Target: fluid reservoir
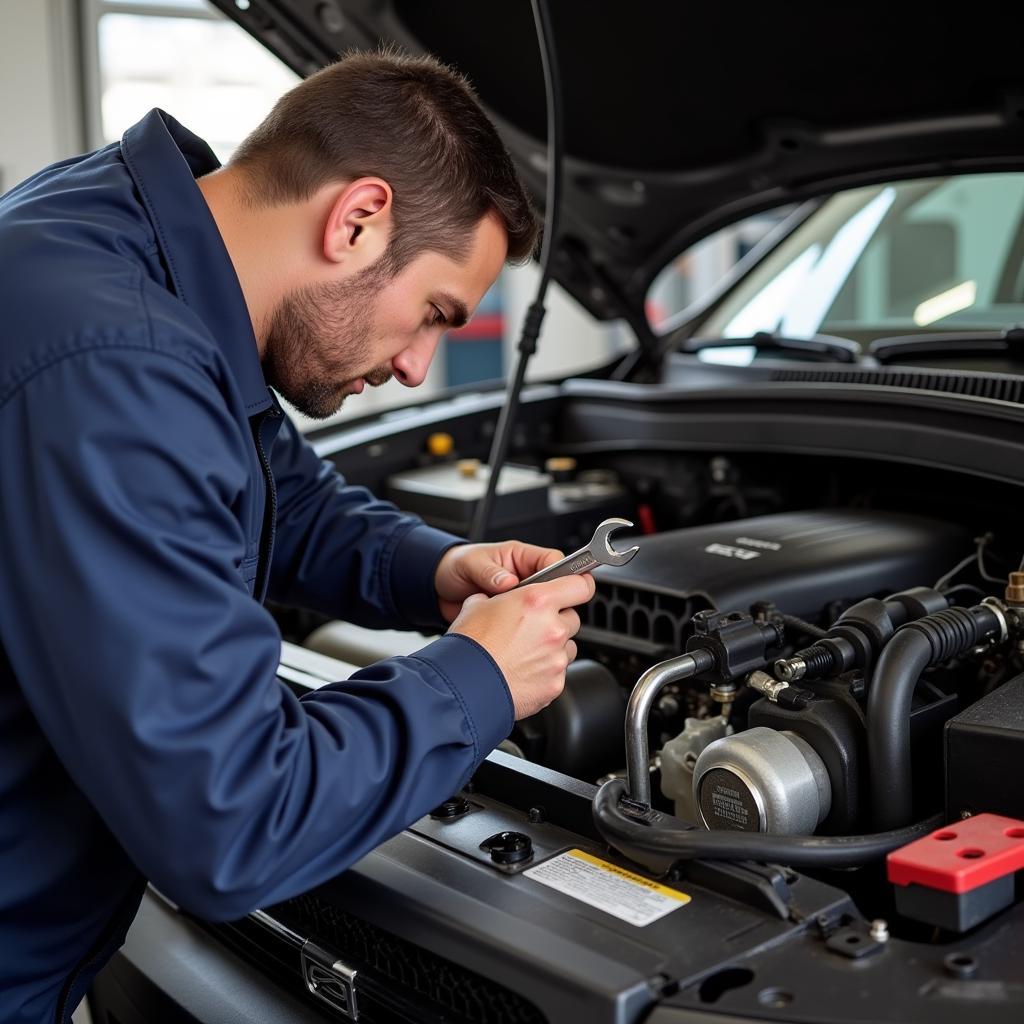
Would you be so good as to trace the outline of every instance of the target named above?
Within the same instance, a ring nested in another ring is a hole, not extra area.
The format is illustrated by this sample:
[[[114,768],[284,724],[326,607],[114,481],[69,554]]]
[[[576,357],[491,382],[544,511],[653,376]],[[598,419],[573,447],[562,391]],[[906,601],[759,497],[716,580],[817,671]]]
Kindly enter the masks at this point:
[[[700,754],[694,769],[694,798],[702,822],[709,829],[811,835],[828,814],[831,806],[831,786],[826,767],[814,748],[801,737],[791,732],[756,727],[713,742]]]

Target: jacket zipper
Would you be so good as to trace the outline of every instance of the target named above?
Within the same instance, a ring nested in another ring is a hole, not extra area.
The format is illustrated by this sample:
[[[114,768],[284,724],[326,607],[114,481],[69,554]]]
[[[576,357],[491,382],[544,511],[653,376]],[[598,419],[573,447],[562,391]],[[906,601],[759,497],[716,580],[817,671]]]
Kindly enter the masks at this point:
[[[131,887],[120,905],[86,953],[80,958],[62,986],[58,1000],[54,1020],[56,1024],[65,1024],[69,999],[82,975],[90,967],[102,958],[120,932],[126,933],[131,921],[137,912],[139,903],[147,883],[140,875],[137,882]]]
[[[271,409],[261,415],[255,424],[254,432],[257,451],[263,473],[266,490],[266,495],[263,521],[260,538],[260,548],[254,592],[254,598],[263,603],[269,585],[270,565],[276,526],[277,504],[276,487],[269,461],[263,441],[263,427],[269,417],[276,418],[279,414],[275,409]]]

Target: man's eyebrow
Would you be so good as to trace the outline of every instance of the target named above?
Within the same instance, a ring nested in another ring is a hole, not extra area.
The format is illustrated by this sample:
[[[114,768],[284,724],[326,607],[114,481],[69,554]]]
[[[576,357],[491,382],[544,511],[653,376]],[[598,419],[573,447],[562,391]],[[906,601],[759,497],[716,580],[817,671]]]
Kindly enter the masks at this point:
[[[466,305],[454,296],[447,292],[439,292],[433,300],[446,311],[449,327],[458,328],[463,326],[470,320]]]

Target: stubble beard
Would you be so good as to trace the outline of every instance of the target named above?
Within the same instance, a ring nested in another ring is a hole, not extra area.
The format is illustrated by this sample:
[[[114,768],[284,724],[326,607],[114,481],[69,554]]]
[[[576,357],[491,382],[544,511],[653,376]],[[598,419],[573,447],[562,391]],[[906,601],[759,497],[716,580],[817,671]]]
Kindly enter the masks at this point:
[[[304,415],[317,420],[330,417],[340,409],[353,384],[360,379],[375,387],[386,383],[392,376],[389,364],[365,370],[372,357],[373,339],[370,335],[377,297],[384,283],[384,275],[375,267],[368,267],[350,280],[310,286],[287,295],[272,313],[267,329],[263,368],[266,382]]]

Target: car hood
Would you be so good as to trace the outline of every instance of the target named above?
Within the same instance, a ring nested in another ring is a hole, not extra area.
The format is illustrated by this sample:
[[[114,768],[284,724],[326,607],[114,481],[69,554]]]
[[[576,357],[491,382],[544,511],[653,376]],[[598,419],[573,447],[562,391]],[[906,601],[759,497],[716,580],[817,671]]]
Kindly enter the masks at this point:
[[[588,0],[555,0],[550,5],[563,89],[566,157],[561,236],[554,277],[597,317],[637,316],[654,276],[687,245],[751,213],[861,184],[912,177],[1024,167],[1024,64],[1010,9],[979,3],[947,10],[856,5],[836,8],[768,6]],[[395,43],[413,52],[429,51],[466,74],[476,87],[540,208],[545,184],[545,109],[542,70],[530,3],[522,0],[216,0],[215,4],[302,75],[310,74],[349,48]]]

